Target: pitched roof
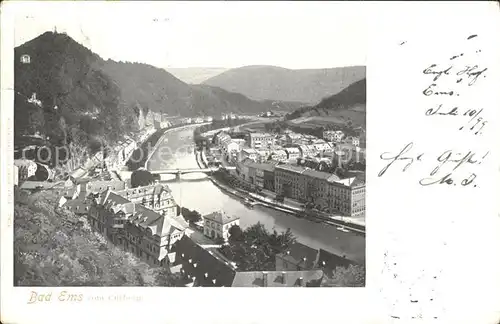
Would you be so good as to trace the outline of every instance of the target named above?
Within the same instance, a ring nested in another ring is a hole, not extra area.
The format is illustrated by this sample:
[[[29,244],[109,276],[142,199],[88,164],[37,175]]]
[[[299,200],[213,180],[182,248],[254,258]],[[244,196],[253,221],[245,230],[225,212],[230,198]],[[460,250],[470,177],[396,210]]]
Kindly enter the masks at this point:
[[[198,245],[186,236],[185,236],[175,243],[171,250],[176,252],[175,265],[183,264],[182,265],[181,273],[190,278],[196,277],[195,286],[212,287],[219,287],[223,286],[227,287],[231,287],[236,272],[231,266],[231,265],[218,258],[213,254]]]
[[[231,287],[319,287],[323,278],[323,270],[309,270],[307,271],[267,271],[237,272]],[[267,283],[265,282],[264,277],[267,276]]]
[[[318,262],[317,264],[318,268],[322,269],[325,274],[329,277],[331,277],[334,271],[338,267],[347,267],[352,264],[357,264],[356,262],[348,259],[344,257],[334,254],[322,249],[319,250]]]
[[[313,178],[325,180],[327,180],[333,175],[330,173],[324,172],[308,169],[303,172],[303,175],[305,175]]]
[[[310,270],[315,267],[317,257],[319,252],[317,250],[303,244],[297,242],[291,245],[290,245],[288,249],[283,253],[277,255],[276,257],[284,260],[290,263],[300,267],[304,269]]]
[[[202,217],[216,222],[220,224],[226,224],[235,220],[239,219],[239,217],[233,215],[229,215],[222,211],[217,211],[210,214],[204,216]]]
[[[284,164],[280,165],[276,165],[276,169],[279,169],[285,171],[302,174],[305,170],[305,168],[299,166],[287,164]]]

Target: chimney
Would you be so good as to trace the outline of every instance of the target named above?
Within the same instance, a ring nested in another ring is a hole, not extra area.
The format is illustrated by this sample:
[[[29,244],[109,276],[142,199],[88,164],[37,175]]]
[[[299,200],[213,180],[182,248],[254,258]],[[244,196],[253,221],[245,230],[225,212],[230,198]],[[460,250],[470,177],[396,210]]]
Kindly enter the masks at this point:
[[[299,286],[302,287],[303,285],[303,277],[299,277]]]
[[[157,179],[155,179],[155,184],[159,184],[159,180]]]
[[[266,272],[262,272],[263,276],[263,286],[266,287],[268,286],[268,273]]]
[[[107,188],[108,191],[111,190],[111,186],[108,185]]]
[[[283,285],[286,285],[286,273],[284,270],[282,273],[282,281]]]

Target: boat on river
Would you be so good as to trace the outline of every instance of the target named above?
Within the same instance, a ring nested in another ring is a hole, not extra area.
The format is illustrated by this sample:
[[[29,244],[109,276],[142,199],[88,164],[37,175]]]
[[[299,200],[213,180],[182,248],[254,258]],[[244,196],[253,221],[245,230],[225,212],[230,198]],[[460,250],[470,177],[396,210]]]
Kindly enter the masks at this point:
[[[246,207],[251,208],[253,208],[256,203],[254,200],[247,198],[246,197],[243,201],[243,203]]]

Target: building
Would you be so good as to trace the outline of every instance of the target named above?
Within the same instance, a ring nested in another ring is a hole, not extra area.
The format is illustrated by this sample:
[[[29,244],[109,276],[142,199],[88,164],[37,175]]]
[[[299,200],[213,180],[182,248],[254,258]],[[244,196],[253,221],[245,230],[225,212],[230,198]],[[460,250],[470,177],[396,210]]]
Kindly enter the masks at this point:
[[[303,135],[297,133],[289,132],[291,133],[287,133],[285,137],[285,143],[288,145],[298,144],[301,140],[303,137]]]
[[[226,258],[218,251],[205,249],[195,243],[189,237],[185,236],[172,247],[174,261],[169,267],[172,273],[180,273],[184,280],[184,284],[189,287],[319,287],[325,277],[322,270],[319,269],[306,271],[239,271],[235,264]]]
[[[168,186],[159,184],[157,180],[154,185],[145,186],[133,188],[129,188],[115,192],[117,194],[134,203],[140,204],[145,207],[172,217],[177,215],[177,205]]]
[[[311,270],[315,269],[319,252],[316,250],[300,243],[296,242],[291,244],[287,250],[283,253],[276,255],[276,271],[291,271],[289,270],[298,271]]]
[[[323,139],[330,142],[340,142],[344,136],[344,134],[341,130],[337,131],[328,130],[323,132]]]
[[[142,260],[152,265],[163,265],[167,255],[175,242],[182,238],[188,225],[184,219],[180,216],[170,215],[167,213],[160,214],[139,204],[133,202],[110,190],[106,190],[101,196],[93,199],[88,216],[89,222],[92,227],[116,245],[123,247],[124,250],[134,254]]]
[[[272,151],[271,150],[263,149],[260,149],[256,150],[256,161],[260,163],[262,163],[268,160],[272,153]]]
[[[258,163],[253,161],[249,159],[246,159],[238,164],[239,166],[237,174],[239,174],[242,179],[256,186],[257,188],[269,190],[274,192],[274,173],[275,165],[270,163]]]
[[[327,180],[329,184],[328,185],[327,193],[329,204],[328,208],[330,212],[339,212],[344,215],[352,217],[365,217],[365,184],[364,173],[360,173],[358,176],[340,180],[340,179],[332,177]]]
[[[284,150],[276,150],[271,153],[270,158],[273,160],[281,162],[285,162],[288,158],[288,155],[286,151]]]
[[[223,131],[222,131],[218,133],[214,136],[214,144],[220,146],[222,142],[229,139],[230,140],[231,138],[229,134]]]
[[[240,160],[249,159],[256,161],[257,161],[258,157],[258,154],[256,150],[254,149],[249,148],[241,150],[240,155]]]
[[[305,189],[304,178],[302,174],[305,170],[303,167],[285,164],[275,166],[275,192],[277,196],[285,198],[291,198],[300,201],[305,201]]]
[[[331,206],[332,199],[328,194],[329,183],[328,180],[339,180],[338,176],[329,173],[308,169],[301,174],[304,178],[303,181],[305,184],[305,191],[306,201],[312,204],[316,209],[324,211],[328,211]]]
[[[256,149],[272,148],[273,147],[275,143],[275,139],[273,134],[263,133],[249,133],[247,137],[248,146],[251,148]]]
[[[359,137],[352,136],[348,136],[345,141],[346,143],[356,147],[359,147],[360,143],[360,141]]]
[[[319,152],[317,150],[314,146],[315,145],[300,145],[299,148],[301,155],[302,158],[308,157],[312,157],[316,156]]]
[[[284,149],[287,154],[287,158],[290,160],[294,160],[295,162],[300,156],[301,158],[301,151],[296,147],[289,147]]]
[[[221,238],[227,241],[229,237],[229,230],[232,226],[237,225],[239,226],[239,217],[228,215],[222,211],[220,212],[214,212],[210,214],[203,216],[204,222],[204,235],[213,239],[219,239]]]
[[[169,265],[171,273],[181,273],[185,286],[210,287],[231,287],[236,273],[236,268],[227,260],[217,252],[207,250],[198,245],[188,237],[184,235],[172,248],[173,257],[174,261]]]
[[[96,193],[101,193],[109,189],[113,191],[121,191],[126,189],[126,182],[119,180],[97,180],[95,181],[89,181],[83,185],[82,191],[95,194]]]
[[[240,144],[234,140],[233,140],[230,138],[225,138],[221,143],[221,145],[220,146],[223,152],[228,155],[232,153],[233,152],[239,152],[241,148]]]
[[[22,181],[24,181],[33,176],[35,176],[37,169],[37,164],[34,162],[30,160],[24,159],[16,159],[15,161],[14,159],[14,164],[18,169],[18,179]]]
[[[324,277],[323,271],[318,269],[319,270],[299,271],[254,271],[236,272],[232,285],[232,287],[320,287]]]

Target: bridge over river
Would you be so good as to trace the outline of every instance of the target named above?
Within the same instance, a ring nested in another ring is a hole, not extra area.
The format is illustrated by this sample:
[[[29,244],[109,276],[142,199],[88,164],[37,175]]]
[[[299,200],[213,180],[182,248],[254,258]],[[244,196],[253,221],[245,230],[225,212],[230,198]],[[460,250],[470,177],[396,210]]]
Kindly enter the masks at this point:
[[[179,181],[182,174],[199,173],[211,174],[212,173],[221,169],[232,170],[236,169],[235,167],[231,166],[225,166],[227,167],[223,167],[201,168],[183,168],[185,169],[179,168],[173,169],[153,170],[149,170],[150,173],[155,174],[169,174],[176,175],[176,177]]]

